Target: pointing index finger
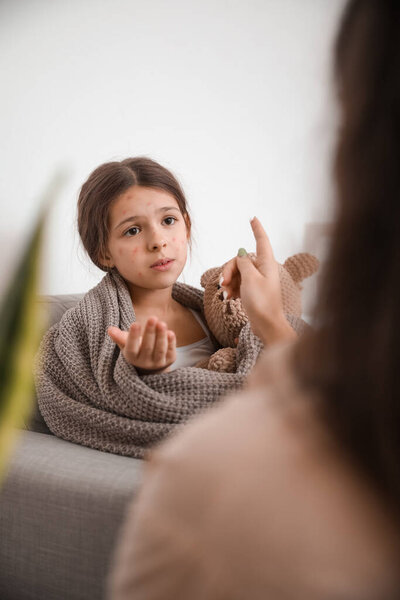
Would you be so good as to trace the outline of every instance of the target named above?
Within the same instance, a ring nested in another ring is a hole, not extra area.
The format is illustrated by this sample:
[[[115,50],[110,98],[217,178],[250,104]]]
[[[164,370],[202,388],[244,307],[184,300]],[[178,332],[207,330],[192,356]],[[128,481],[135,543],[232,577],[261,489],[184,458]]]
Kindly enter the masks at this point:
[[[268,237],[261,223],[256,216],[250,221],[251,225],[256,242],[256,248],[257,258],[259,263],[263,263],[271,261],[274,261],[274,257],[272,248]]]

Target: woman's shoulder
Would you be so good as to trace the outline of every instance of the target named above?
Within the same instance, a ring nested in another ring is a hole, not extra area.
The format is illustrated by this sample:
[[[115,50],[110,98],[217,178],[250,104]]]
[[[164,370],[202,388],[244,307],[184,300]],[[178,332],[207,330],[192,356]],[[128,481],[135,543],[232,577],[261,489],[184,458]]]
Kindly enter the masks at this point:
[[[379,500],[342,453],[336,441],[319,420],[309,399],[304,397],[299,387],[291,383],[291,397],[285,396],[277,381],[287,369],[288,351],[281,348],[263,359],[274,374],[264,385],[246,389],[194,421],[181,433],[155,453],[154,469],[163,475],[165,500],[171,511],[182,519],[188,529],[193,528],[204,542],[217,549],[219,536],[224,532],[223,551],[229,554],[229,546],[241,541],[240,555],[247,561],[246,552],[259,570],[270,559],[282,567],[288,563],[288,577],[308,577],[319,570],[322,584],[329,586],[330,575],[341,577],[344,588],[355,582],[356,587],[382,579],[390,572],[393,549],[392,524]],[[163,492],[159,490],[158,502],[163,503]],[[203,540],[207,530],[208,541]]]

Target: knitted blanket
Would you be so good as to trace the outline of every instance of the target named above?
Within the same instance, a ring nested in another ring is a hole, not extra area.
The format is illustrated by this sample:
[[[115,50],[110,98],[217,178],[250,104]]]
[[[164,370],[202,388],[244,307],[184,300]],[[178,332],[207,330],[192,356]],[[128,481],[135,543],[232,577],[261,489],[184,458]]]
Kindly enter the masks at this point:
[[[193,415],[211,405],[228,392],[240,388],[256,361],[263,344],[252,332],[249,323],[241,330],[237,348],[237,364],[235,373],[221,373],[194,367],[186,367],[165,373],[139,376],[135,367],[128,363],[106,332],[108,326],[115,325],[126,331],[136,318],[129,292],[124,280],[117,274],[109,272],[76,306],[65,313],[60,322],[50,328],[43,338],[39,353],[36,381],[39,408],[50,430],[57,436],[70,441],[104,451],[135,457],[143,457],[147,449],[168,435]],[[203,313],[203,292],[189,285],[177,283],[173,286],[172,297],[182,304]]]

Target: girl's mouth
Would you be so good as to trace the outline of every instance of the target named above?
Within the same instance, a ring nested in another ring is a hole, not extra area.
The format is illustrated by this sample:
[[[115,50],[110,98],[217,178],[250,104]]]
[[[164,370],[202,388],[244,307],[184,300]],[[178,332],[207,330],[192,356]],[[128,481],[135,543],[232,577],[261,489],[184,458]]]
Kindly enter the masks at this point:
[[[158,262],[151,266],[152,269],[158,271],[167,271],[171,266],[174,261],[174,259],[165,259],[165,260]]]

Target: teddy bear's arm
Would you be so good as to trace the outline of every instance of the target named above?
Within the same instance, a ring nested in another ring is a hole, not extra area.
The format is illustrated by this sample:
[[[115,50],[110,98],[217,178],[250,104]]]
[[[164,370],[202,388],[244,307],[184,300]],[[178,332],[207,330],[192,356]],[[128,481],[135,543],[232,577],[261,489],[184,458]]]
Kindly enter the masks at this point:
[[[236,348],[227,347],[220,349],[214,353],[207,359],[203,360],[196,364],[196,367],[203,368],[214,371],[223,372],[235,372],[236,368]]]

